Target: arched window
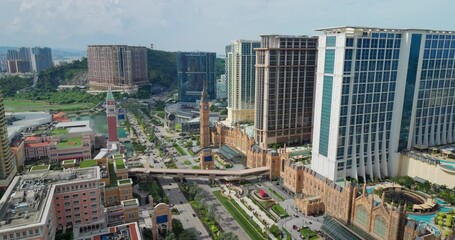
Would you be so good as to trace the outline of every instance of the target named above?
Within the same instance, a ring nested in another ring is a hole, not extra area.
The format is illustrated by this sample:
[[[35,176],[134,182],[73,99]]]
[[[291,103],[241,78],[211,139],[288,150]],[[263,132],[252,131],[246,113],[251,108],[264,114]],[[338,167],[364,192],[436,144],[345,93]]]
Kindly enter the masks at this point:
[[[374,219],[374,226],[373,230],[375,234],[382,237],[384,239],[386,235],[386,222],[384,218],[378,215]]]
[[[367,225],[368,214],[366,209],[363,205],[359,205],[357,208],[355,216],[355,222],[359,224],[366,227]]]

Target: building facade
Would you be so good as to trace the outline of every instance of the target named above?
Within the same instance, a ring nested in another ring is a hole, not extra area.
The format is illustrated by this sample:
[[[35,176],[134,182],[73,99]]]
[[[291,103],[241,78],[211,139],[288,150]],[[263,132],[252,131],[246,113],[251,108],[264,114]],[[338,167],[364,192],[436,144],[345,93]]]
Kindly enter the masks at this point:
[[[224,74],[222,74],[218,80],[217,78],[216,89],[216,95],[217,99],[226,99],[227,97],[227,88],[226,75]]]
[[[119,45],[89,45],[87,49],[89,77],[88,75],[90,89],[94,90],[105,91],[110,87],[114,90],[118,90],[130,93],[137,92],[139,86],[149,85],[148,74],[147,51],[146,47]]]
[[[31,55],[30,53],[31,61],[31,67],[32,71],[37,72],[44,71],[52,67],[53,65],[53,61],[51,48],[46,47],[40,48],[42,47],[35,47],[31,49]],[[20,55],[22,55],[26,58],[26,50],[25,50],[20,49],[21,53]],[[24,53],[21,52],[24,51]]]
[[[0,92],[0,187],[7,187],[17,171],[16,164],[15,156],[11,152],[9,138],[8,140],[7,124],[6,120],[2,94]]]
[[[271,144],[288,143],[293,144],[311,141],[312,129],[313,105],[317,50],[317,37],[297,36],[263,35],[261,38],[261,44],[260,48],[256,49],[256,84],[255,117],[255,138],[261,148],[268,148]]]
[[[368,178],[390,176],[397,176],[399,167],[399,153],[416,145],[425,145],[429,146],[451,143],[455,140],[455,120],[453,116],[455,93],[454,76],[455,34],[451,32],[424,30],[388,29],[348,27],[322,29],[324,34],[319,39],[318,66],[315,107],[312,169],[332,180],[341,180],[348,176],[356,178]]]
[[[179,100],[182,102],[196,102],[199,98],[204,86],[205,81],[207,85],[208,100],[216,99],[216,73],[215,69],[216,57],[216,53],[208,52],[177,52],[177,75],[179,95]]]
[[[230,45],[226,47],[226,79],[227,83],[228,113],[228,121],[232,124],[244,122],[254,122],[255,91],[255,73],[256,53],[255,49],[260,47],[260,41],[242,40],[236,40]]]
[[[287,157],[283,154],[280,155],[285,164],[282,175],[285,186],[288,190],[296,191],[295,203],[298,210],[307,215],[319,215],[324,214],[332,219],[336,219],[337,224],[329,223],[324,220],[322,228],[325,234],[334,239],[365,239],[369,237],[382,240],[397,239],[415,239],[415,237],[421,237],[418,239],[435,239],[435,231],[424,225],[408,218],[405,210],[407,206],[397,206],[391,205],[385,202],[385,193],[382,194],[382,198],[367,192],[366,184],[361,191],[359,187],[347,182],[340,184],[332,181],[312,170],[295,162]],[[361,235],[363,238],[344,236],[342,229],[348,229],[352,229],[349,234],[353,234],[357,236]],[[415,226],[420,224],[420,228]]]

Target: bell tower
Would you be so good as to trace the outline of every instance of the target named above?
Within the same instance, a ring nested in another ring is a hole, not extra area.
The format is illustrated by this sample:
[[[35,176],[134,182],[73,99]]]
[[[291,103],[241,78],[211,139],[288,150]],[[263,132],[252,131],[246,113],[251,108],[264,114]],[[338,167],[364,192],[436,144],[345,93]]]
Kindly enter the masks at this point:
[[[116,107],[116,102],[114,98],[110,86],[108,89],[106,100],[106,113],[107,117],[108,133],[108,145],[113,143],[117,143],[119,141],[117,131],[117,115],[118,115]]]
[[[210,146],[210,114],[208,97],[207,96],[206,83],[204,80],[204,85],[203,90],[201,95],[200,106],[199,105],[200,111],[200,146],[202,149],[207,148]]]
[[[199,105],[200,111],[200,146],[202,150],[200,154],[200,165],[201,169],[214,169],[214,163],[213,154],[210,147],[210,114],[208,96],[206,88],[206,81],[204,81],[204,85],[203,90],[201,94],[200,107]]]

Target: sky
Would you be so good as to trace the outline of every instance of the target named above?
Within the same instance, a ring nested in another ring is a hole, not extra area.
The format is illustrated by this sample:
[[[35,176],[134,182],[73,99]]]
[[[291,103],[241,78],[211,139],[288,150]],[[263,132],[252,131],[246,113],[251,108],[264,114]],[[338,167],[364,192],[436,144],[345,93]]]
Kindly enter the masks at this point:
[[[223,56],[225,46],[235,39],[260,40],[260,34],[313,35],[320,34],[314,29],[337,26],[367,26],[395,28],[416,28],[450,30],[455,30],[453,12],[455,1],[450,0],[269,0],[0,0],[0,46],[44,46],[85,50],[88,44],[120,44],[148,46],[153,43],[155,49],[170,51],[211,51]]]

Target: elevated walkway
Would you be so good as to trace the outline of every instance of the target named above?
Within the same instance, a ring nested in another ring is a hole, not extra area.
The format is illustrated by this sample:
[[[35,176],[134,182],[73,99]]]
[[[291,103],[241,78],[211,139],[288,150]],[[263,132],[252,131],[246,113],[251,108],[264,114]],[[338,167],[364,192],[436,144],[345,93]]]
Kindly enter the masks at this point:
[[[253,176],[268,175],[270,171],[268,167],[261,167],[259,168],[247,169],[234,171],[230,170],[207,170],[185,169],[175,169],[153,168],[148,169],[142,168],[130,168],[128,171],[130,175],[150,174],[153,175],[175,176],[180,177],[201,177],[211,179],[219,178],[223,178],[229,181],[237,180]]]

